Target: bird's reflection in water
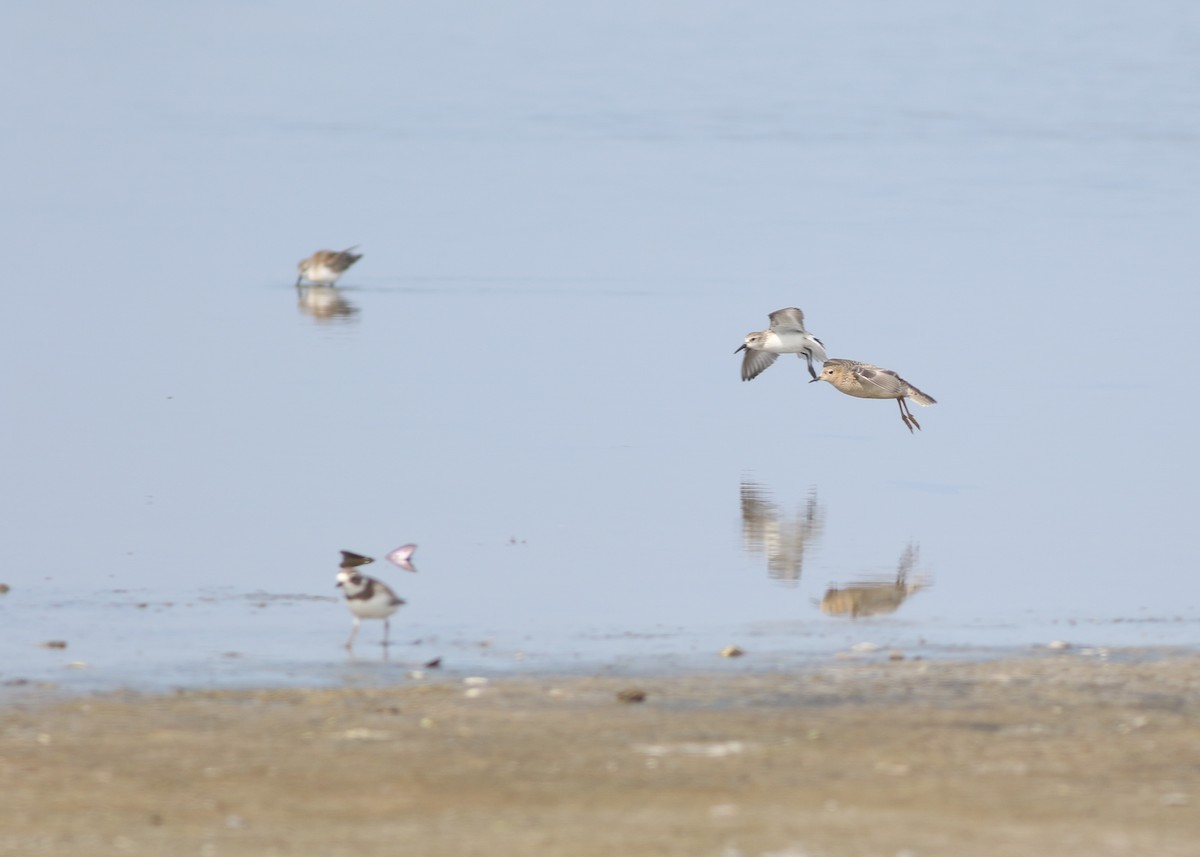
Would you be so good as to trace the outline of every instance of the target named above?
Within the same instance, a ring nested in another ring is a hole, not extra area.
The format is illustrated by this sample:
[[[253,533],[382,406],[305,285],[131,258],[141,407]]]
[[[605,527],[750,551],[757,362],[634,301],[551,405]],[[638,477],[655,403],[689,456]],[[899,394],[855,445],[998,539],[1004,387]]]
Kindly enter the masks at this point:
[[[298,306],[301,311],[313,317],[318,323],[331,322],[347,322],[353,320],[360,310],[347,300],[339,288],[332,286],[312,285],[314,286],[297,286]]]
[[[792,513],[783,512],[770,497],[770,492],[753,481],[743,480],[740,491],[743,529],[743,547],[748,552],[765,554],[769,578],[794,585],[801,579],[806,547],[823,532],[825,508],[818,503],[815,489],[810,492],[803,507]]]
[[[894,613],[910,596],[932,585],[929,580],[910,576],[919,557],[919,547],[910,544],[901,555],[894,578],[859,580],[841,588],[832,587],[827,590],[820,603],[820,609],[828,615],[848,616],[853,618]]]

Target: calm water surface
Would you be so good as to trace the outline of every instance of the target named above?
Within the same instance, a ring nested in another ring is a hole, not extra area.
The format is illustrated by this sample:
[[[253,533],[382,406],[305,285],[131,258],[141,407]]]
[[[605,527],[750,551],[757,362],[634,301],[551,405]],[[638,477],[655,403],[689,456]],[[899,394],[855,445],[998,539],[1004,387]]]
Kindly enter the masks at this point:
[[[0,14],[17,39],[1,61],[22,85],[0,95],[15,128],[3,138],[7,242],[3,525],[8,558],[0,570],[0,677],[101,688],[384,681],[439,655],[450,670],[719,666],[718,649],[736,643],[751,653],[728,669],[824,659],[864,641],[927,656],[985,656],[1066,639],[1079,646],[1200,645],[1195,537],[1198,408],[1190,389],[1200,208],[1200,10],[1172,2],[1060,4],[850,3],[816,9],[789,3],[495,3],[467,15],[427,4],[349,4],[332,20],[323,5],[269,2],[184,8],[23,6]],[[753,383],[740,383],[738,345],[773,309],[800,305],[831,355],[887,365],[939,400],[910,436],[892,403],[852,399],[808,380],[802,361],[785,356]],[[410,603],[394,618],[391,660],[381,662],[378,623],[365,623],[356,659],[339,649],[351,622],[333,587],[339,548],[376,556],[415,540],[419,574],[373,565]],[[358,244],[365,256],[334,291],[295,291],[295,262],[318,248]]]

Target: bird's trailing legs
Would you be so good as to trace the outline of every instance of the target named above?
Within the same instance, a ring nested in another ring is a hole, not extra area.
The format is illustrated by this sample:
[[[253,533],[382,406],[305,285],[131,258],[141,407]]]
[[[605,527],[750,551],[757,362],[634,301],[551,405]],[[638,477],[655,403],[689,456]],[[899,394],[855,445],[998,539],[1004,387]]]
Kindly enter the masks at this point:
[[[807,368],[814,382],[820,378],[815,371],[813,365],[813,356],[811,350],[807,350],[802,353],[807,362]]]
[[[902,420],[911,433],[914,433],[914,426],[918,431],[921,428],[918,422],[907,405],[904,397],[897,398],[900,409]]]

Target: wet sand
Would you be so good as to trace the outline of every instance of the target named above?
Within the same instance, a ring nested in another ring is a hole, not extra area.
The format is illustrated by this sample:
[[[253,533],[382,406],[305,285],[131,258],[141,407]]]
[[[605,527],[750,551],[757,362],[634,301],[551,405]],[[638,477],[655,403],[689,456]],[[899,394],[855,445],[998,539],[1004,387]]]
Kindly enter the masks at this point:
[[[780,672],[731,675],[506,678],[475,685],[434,674],[392,689],[280,690],[106,696],[50,701],[35,694],[9,699],[0,715],[0,854],[70,855],[376,855],[711,855],[715,857],[780,857],[1030,855],[1194,855],[1200,852],[1200,655],[1096,657],[1067,652],[1027,659],[980,663],[873,660]],[[644,702],[620,703],[618,693],[635,688],[646,692]]]

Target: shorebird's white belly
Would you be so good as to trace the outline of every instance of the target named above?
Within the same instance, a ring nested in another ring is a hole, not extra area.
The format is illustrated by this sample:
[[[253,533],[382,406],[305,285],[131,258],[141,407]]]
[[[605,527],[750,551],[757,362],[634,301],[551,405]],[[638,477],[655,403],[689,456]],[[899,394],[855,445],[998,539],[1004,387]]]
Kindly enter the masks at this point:
[[[784,330],[771,332],[765,344],[765,350],[781,354],[808,352],[820,350],[819,344],[809,334],[796,331]],[[823,357],[823,350],[820,351]]]
[[[319,264],[315,265],[310,265],[304,276],[309,281],[326,285],[331,284],[339,278],[341,272],[336,272],[324,264]]]
[[[399,605],[392,603],[390,598],[377,595],[369,600],[348,600],[347,603],[352,613],[361,618],[386,618],[395,613]]]

